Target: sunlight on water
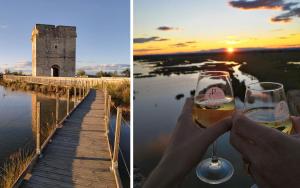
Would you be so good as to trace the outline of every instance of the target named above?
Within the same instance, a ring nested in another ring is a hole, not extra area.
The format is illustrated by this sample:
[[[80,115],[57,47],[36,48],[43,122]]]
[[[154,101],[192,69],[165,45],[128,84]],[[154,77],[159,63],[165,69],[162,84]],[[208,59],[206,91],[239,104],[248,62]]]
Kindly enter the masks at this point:
[[[300,65],[300,62],[289,62],[286,64],[291,64]]]
[[[243,82],[244,81],[246,86],[247,85],[248,85],[252,83],[256,83],[260,81],[255,77],[249,74],[245,73],[241,71],[240,72],[240,67],[243,65],[237,65],[233,67],[234,72],[233,75],[241,82]]]

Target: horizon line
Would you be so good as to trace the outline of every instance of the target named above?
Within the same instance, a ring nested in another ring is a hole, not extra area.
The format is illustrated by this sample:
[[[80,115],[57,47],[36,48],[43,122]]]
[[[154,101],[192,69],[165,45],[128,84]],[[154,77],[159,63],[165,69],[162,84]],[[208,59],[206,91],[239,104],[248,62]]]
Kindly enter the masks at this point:
[[[201,54],[218,53],[226,53],[226,49],[228,48],[220,48],[216,49],[204,50],[192,51],[180,52],[164,53],[138,54],[133,54],[134,57],[139,56],[147,56],[164,55],[172,55],[189,54],[197,54],[197,53]],[[264,47],[242,48],[234,48],[236,51],[234,53],[246,52],[255,51],[274,50],[300,50],[300,45],[294,45],[296,46],[288,47]],[[134,53],[134,50],[133,51]]]

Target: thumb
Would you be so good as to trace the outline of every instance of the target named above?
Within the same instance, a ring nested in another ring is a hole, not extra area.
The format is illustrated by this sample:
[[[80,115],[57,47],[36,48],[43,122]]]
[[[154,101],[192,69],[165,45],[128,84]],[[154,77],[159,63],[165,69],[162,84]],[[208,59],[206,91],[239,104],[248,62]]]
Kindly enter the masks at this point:
[[[293,127],[295,131],[295,133],[300,133],[300,117],[298,116],[292,116],[290,117],[293,125]]]
[[[207,137],[206,141],[210,144],[213,142],[220,136],[231,129],[232,125],[232,116],[225,118],[219,121],[213,125],[208,128],[207,129],[205,132],[206,137]]]

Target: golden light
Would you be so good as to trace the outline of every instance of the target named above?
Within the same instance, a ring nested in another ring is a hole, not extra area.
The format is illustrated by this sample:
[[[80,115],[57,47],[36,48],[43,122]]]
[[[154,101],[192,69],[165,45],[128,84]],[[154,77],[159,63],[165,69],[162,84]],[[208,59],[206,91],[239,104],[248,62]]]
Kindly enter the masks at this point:
[[[228,48],[227,49],[228,54],[229,53],[232,53],[236,50],[234,48],[230,47]]]

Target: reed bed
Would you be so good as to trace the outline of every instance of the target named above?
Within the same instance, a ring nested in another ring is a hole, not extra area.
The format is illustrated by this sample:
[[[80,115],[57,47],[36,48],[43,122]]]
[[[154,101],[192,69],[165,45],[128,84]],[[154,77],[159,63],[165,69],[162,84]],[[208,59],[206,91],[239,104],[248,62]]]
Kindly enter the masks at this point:
[[[3,164],[0,171],[0,187],[3,188],[11,188],[18,179],[19,177],[27,167],[30,163],[35,153],[35,151],[33,147],[34,143],[30,142],[23,147],[19,149],[8,157]]]

